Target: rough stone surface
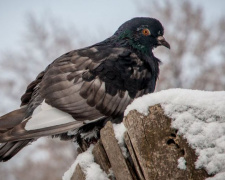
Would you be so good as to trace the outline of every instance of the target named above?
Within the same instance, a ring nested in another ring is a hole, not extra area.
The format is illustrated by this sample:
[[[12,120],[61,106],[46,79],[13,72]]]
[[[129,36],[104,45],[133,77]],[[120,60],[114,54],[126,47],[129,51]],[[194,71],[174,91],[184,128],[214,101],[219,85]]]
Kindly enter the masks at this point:
[[[75,169],[74,173],[71,179],[72,180],[85,180],[85,178],[86,180],[85,175],[81,168],[79,164],[78,164]]]
[[[124,139],[129,152],[131,157],[130,158],[132,162],[135,169],[136,174],[137,172],[138,179],[143,180],[144,180],[144,178],[142,170],[138,161],[132,145],[129,137],[127,131],[124,136]]]
[[[133,178],[130,172],[120,148],[116,139],[115,136],[112,124],[111,122],[107,122],[106,126],[102,129],[100,133],[102,142],[103,145],[112,167],[112,169],[117,180],[132,180]]]
[[[100,166],[108,175],[109,171],[109,170],[111,167],[109,160],[102,144],[101,140],[99,140],[96,144],[92,152],[93,153],[95,162],[100,165]]]
[[[140,166],[142,170],[145,179],[147,180],[151,179],[152,180],[165,179],[170,180],[174,179],[179,180],[187,180],[192,179],[197,180],[201,180],[205,179],[209,175],[203,170],[196,170],[194,164],[197,158],[194,151],[188,146],[187,142],[176,134],[176,130],[171,129],[171,119],[164,115],[164,113],[160,105],[156,105],[149,108],[150,113],[147,117],[141,114],[136,111],[131,111],[128,115],[124,120],[124,123],[127,129],[128,135]],[[177,168],[179,157],[185,157],[187,164],[187,170],[182,170]]]

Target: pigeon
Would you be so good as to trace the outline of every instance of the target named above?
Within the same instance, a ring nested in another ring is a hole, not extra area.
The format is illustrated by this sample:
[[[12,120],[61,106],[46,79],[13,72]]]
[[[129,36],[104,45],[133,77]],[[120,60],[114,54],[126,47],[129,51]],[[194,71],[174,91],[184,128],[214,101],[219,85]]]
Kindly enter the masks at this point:
[[[95,44],[88,47],[68,52],[56,59],[30,83],[21,98],[21,107],[0,117],[0,161],[6,161],[10,159],[19,152],[22,148],[41,137],[46,136],[58,137],[62,140],[72,140],[76,141],[80,138],[84,138],[88,139],[91,135],[96,136],[107,121],[118,123],[122,122],[125,109],[134,99],[146,94],[154,92],[159,73],[159,66],[161,61],[155,57],[152,51],[158,46],[164,46],[170,49],[170,44],[164,39],[164,29],[159,20],[148,17],[136,17],[122,24],[114,34],[110,37],[101,42]]]

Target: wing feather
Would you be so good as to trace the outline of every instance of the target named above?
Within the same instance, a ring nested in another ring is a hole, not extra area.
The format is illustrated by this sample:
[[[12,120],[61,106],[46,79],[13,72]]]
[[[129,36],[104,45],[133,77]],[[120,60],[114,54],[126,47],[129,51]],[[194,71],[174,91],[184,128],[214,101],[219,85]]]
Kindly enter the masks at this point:
[[[81,51],[74,53],[70,60],[65,57],[62,58],[66,60],[60,60],[60,58],[53,63],[47,71],[42,81],[40,90],[41,94],[48,104],[72,115],[74,118],[82,116],[82,120],[85,118],[91,120],[90,117],[105,116],[116,116],[116,114],[122,114],[126,107],[133,99],[132,94],[142,94],[140,89],[136,88],[138,79],[143,79],[144,75],[138,68],[144,63],[137,56],[132,53],[124,53],[124,48],[115,48],[111,50],[112,52],[106,53],[108,57],[101,57],[97,55],[102,50],[96,47],[95,51],[90,53],[90,49]],[[133,64],[136,64],[133,71],[129,71]],[[125,89],[130,87],[134,89],[129,92]],[[127,82],[130,78],[134,80]],[[147,71],[143,71],[145,75]],[[96,59],[97,56],[100,59]],[[93,115],[90,114],[91,111]]]

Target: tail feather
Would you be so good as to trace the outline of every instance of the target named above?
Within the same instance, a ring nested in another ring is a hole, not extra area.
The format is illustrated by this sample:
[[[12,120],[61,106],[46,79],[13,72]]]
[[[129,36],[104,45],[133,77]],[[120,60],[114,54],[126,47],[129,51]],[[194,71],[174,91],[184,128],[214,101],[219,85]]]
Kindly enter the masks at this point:
[[[3,133],[14,127],[22,122],[24,118],[26,108],[24,107],[21,108],[16,110],[15,110],[4,115],[0,117],[0,133]]]
[[[6,161],[13,157],[15,155],[24,147],[29,143],[40,137],[47,136],[51,136],[57,134],[65,133],[70,130],[73,129],[77,129],[84,125],[82,121],[71,120],[71,122],[62,124],[54,124],[51,126],[40,128],[27,129],[25,128],[27,123],[32,117],[27,117],[29,118],[24,119],[26,112],[26,107],[23,107],[23,108],[13,111],[7,114],[0,117],[0,144],[0,157],[0,161]],[[54,116],[53,118],[50,113],[46,113],[46,117],[41,117],[44,118],[48,123],[48,119],[53,120],[58,117]],[[61,114],[60,118],[64,117],[64,119],[69,116],[66,114],[61,113]],[[36,120],[40,120],[38,119],[36,118]]]
[[[25,115],[26,107],[24,106],[19,109],[15,110],[4,115],[0,117],[0,140],[3,136],[3,135],[12,129],[16,126],[20,124],[23,120]],[[2,161],[6,161],[10,159],[16,154],[24,147],[30,142],[34,141],[30,139],[28,139],[26,140],[20,141],[8,142],[1,144],[0,145],[0,162]]]
[[[5,143],[0,146],[0,162],[4,162],[9,160],[10,159],[15,155],[23,148],[31,142],[34,140],[31,139],[26,139],[28,140],[19,141],[9,142]]]
[[[40,129],[26,131],[24,127],[25,127],[26,121],[23,122],[12,129],[4,133],[0,134],[0,143],[5,143],[11,141],[21,141],[26,139],[30,139],[37,138],[45,136],[50,136],[58,134],[64,133],[72,129],[76,129],[81,127],[82,125],[83,127],[83,122],[76,121],[69,123],[64,124],[51,127],[44,128]]]

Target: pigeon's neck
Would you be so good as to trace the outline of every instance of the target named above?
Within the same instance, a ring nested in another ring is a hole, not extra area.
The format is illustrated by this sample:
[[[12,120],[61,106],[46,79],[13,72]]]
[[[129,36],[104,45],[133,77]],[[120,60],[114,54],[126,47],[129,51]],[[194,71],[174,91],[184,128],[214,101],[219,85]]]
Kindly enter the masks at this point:
[[[94,45],[100,46],[104,45],[102,46],[119,47],[123,47],[130,49],[130,50],[138,55],[140,59],[141,59],[151,66],[155,70],[152,70],[158,73],[158,68],[160,61],[159,59],[155,57],[152,51],[152,48],[147,48],[141,45],[137,44],[137,42],[135,42],[135,37],[134,39],[128,31],[127,33],[115,34],[114,35],[99,43],[98,43]]]
[[[114,45],[118,47],[125,47],[130,49],[138,54],[149,55],[153,54],[152,53],[152,49],[143,45],[139,43],[138,38],[139,37],[135,37],[135,35],[130,31],[125,31],[121,33],[115,33],[111,38],[113,42]]]

